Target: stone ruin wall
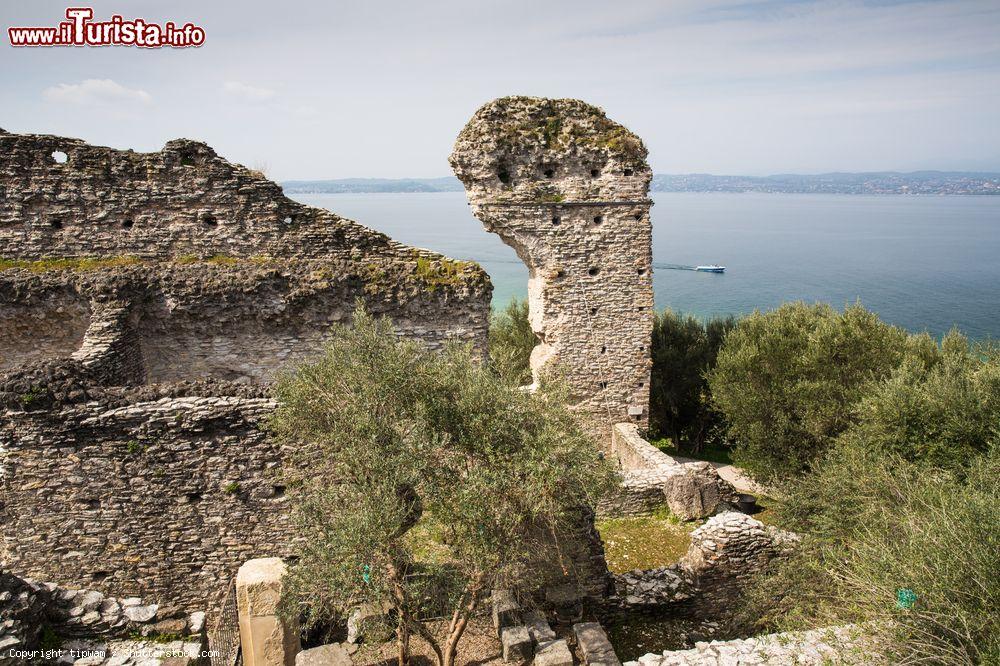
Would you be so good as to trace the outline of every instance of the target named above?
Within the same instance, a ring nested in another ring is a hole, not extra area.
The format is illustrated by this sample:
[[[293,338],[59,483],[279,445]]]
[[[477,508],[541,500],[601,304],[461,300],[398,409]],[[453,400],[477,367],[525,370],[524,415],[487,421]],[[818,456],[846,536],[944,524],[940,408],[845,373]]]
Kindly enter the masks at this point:
[[[0,430],[5,447],[2,480],[3,560],[13,571],[28,577],[125,597],[136,596],[161,604],[161,618],[206,609],[226,587],[241,562],[262,555],[288,555],[294,542],[294,529],[287,509],[282,467],[289,454],[266,436],[262,425],[275,406],[263,388],[222,384],[90,389],[86,401],[8,413]]]
[[[254,557],[288,554],[295,543],[280,472],[290,455],[265,435],[264,422],[275,406],[265,386],[281,368],[319,350],[332,323],[349,322],[358,298],[375,314],[391,317],[401,334],[438,346],[453,338],[485,350],[491,285],[480,267],[402,245],[344,218],[288,200],[274,182],[216,155],[207,145],[173,140],[159,153],[142,154],[91,146],[70,138],[0,133],[0,471],[0,560],[16,574],[125,597],[140,596],[162,605],[161,616],[205,608],[227,584],[241,562]]]
[[[647,427],[653,310],[649,184],[652,176],[641,139],[606,117],[600,109],[576,100],[512,97],[498,99],[480,108],[461,132],[449,161],[464,184],[474,213],[486,227],[514,249],[529,268],[529,305],[531,325],[539,341],[530,358],[534,381],[553,369],[569,379],[580,409],[598,424],[601,436],[609,436],[612,424],[625,421]]]
[[[401,332],[436,346],[449,337],[485,347],[491,286],[480,267],[409,247],[327,211],[299,204],[285,197],[279,186],[253,171],[220,158],[205,144],[184,140],[170,141],[161,152],[144,154],[92,146],[78,140],[52,136],[0,134],[0,263],[0,343],[0,373],[33,361],[62,357],[77,347],[91,322],[92,303],[106,299],[127,302],[139,337],[149,381],[171,381],[209,376],[244,381],[269,380],[278,368],[319,348],[330,323],[349,321],[356,299],[363,299],[373,311],[390,316]],[[90,259],[67,267],[55,260]]]

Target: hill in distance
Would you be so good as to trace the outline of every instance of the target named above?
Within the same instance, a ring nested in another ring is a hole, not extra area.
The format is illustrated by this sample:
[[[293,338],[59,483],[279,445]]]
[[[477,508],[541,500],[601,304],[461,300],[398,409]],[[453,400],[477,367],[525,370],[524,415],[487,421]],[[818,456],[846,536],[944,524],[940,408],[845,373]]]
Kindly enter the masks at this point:
[[[655,174],[650,189],[655,192],[732,192],[860,194],[981,195],[1000,195],[1000,173],[969,172],[919,171],[910,173],[896,172],[833,173],[804,175],[798,174],[781,174],[766,176],[734,176],[702,174]],[[295,180],[282,182],[285,192],[290,194],[343,193],[393,193],[460,192],[464,189],[457,178],[451,176],[438,178],[411,178],[399,179],[359,178],[324,180]]]

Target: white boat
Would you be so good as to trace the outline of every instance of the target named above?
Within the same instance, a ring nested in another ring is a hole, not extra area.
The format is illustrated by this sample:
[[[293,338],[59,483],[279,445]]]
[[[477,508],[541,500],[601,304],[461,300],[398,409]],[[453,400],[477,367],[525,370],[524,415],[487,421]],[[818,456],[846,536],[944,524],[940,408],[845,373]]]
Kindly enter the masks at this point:
[[[696,271],[704,272],[719,273],[724,273],[726,267],[718,265],[700,265],[695,267]]]

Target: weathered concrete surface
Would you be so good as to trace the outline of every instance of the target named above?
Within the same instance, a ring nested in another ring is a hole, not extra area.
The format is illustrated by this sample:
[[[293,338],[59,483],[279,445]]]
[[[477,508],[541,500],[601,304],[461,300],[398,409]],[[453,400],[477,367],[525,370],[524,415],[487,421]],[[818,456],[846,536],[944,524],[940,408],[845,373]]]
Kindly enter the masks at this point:
[[[529,317],[539,341],[530,358],[535,381],[548,372],[559,372],[571,383],[580,410],[592,418],[600,433],[607,435],[612,424],[623,420],[647,426],[653,299],[648,188],[652,173],[645,159],[647,151],[639,137],[607,118],[602,110],[578,100],[505,96],[482,106],[459,134],[449,162],[464,184],[474,213],[490,231],[514,248],[529,270]]]
[[[280,558],[261,558],[249,561],[240,567],[236,580],[236,591],[243,662],[247,666],[294,666],[296,657],[300,650],[298,625],[279,616],[279,605],[281,600],[283,580],[286,570],[284,563]]]

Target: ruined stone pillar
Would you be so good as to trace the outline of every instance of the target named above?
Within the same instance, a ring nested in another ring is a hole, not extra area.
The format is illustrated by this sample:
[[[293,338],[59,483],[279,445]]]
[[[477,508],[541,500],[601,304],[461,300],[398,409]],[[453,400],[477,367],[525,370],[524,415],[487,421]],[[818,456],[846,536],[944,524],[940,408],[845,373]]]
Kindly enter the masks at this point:
[[[282,579],[286,570],[284,563],[280,558],[263,558],[246,561],[237,572],[236,589],[241,644],[244,666],[294,666],[296,654],[301,650],[297,625],[280,617],[278,609],[282,591]]]
[[[516,252],[529,268],[529,309],[531,325],[539,341],[530,358],[535,384],[548,371],[560,372],[572,385],[578,410],[588,415],[608,439],[612,424],[627,421],[644,428],[648,425],[649,379],[651,366],[650,343],[653,319],[650,205],[648,189],[652,174],[645,160],[647,151],[639,137],[606,117],[602,110],[578,100],[517,97],[495,99],[478,110],[459,135],[449,162],[465,186],[474,214]]]

